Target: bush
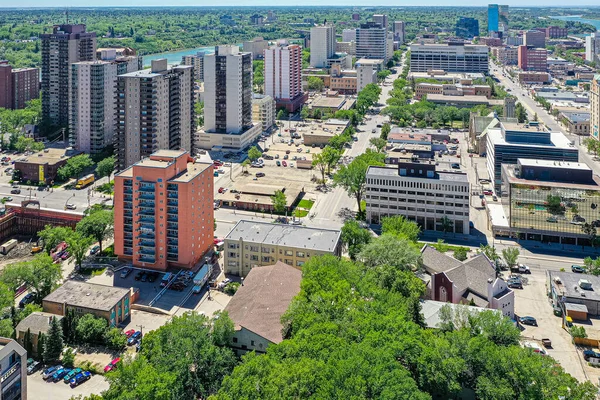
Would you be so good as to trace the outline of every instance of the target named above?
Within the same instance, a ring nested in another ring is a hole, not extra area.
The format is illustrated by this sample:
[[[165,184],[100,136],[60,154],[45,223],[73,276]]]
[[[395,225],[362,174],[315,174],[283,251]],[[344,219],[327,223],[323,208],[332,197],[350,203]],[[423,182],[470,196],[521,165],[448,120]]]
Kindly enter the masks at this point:
[[[104,372],[103,368],[100,364],[91,362],[92,361],[85,360],[81,362],[76,364],[75,367],[80,368],[83,370],[87,370],[93,374],[103,374]]]
[[[102,318],[97,318],[90,314],[85,314],[78,320],[76,328],[76,334],[79,341],[90,344],[100,344],[104,342],[105,334],[107,330],[107,321]]]
[[[232,296],[236,293],[240,285],[240,283],[236,282],[232,282],[228,284],[227,284],[224,289],[224,293],[225,293]]]
[[[468,249],[464,247],[459,247],[454,250],[454,255],[453,253],[454,258],[458,260],[459,261],[463,261],[467,259],[467,255]]]
[[[112,349],[116,350],[120,350],[126,347],[127,342],[127,338],[120,329],[116,328],[112,328],[105,332],[105,341],[107,346]]]
[[[74,351],[70,348],[68,348],[63,354],[62,361],[62,365],[66,367],[71,368],[74,366],[75,356]]]

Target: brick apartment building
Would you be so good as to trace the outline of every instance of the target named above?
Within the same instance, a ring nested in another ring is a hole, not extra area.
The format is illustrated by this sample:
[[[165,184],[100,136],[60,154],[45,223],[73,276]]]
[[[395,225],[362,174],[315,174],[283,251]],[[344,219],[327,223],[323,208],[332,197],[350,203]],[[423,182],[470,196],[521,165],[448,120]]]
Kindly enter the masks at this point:
[[[547,50],[542,48],[536,48],[524,45],[518,47],[518,66],[521,70],[526,71],[534,71],[543,72],[547,71]]]
[[[11,109],[20,109],[25,108],[27,102],[33,99],[39,98],[40,91],[39,68],[26,68],[14,69],[9,65],[8,61],[0,61],[0,108]]]

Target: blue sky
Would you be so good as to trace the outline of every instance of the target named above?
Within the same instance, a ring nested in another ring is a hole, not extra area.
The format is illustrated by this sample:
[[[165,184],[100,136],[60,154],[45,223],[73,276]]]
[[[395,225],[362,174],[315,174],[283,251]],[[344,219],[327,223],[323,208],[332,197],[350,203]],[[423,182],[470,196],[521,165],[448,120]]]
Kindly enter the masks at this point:
[[[485,6],[489,3],[485,1],[453,0],[420,0],[416,1],[382,0],[376,0],[371,4],[362,0],[304,0],[300,2],[296,0],[280,0],[275,2],[271,0],[223,0],[219,1],[213,0],[134,0],[90,0],[86,1],[76,0],[62,0],[49,2],[48,0],[22,0],[17,3],[9,0],[0,0],[0,7],[80,7],[101,6],[108,7],[117,6],[121,7],[150,6],[272,6],[276,4],[280,6],[296,6],[300,4],[304,6],[316,5],[321,6],[327,5],[346,6],[376,6],[424,6]],[[521,1],[498,1],[498,3],[507,4],[514,6],[551,6],[558,7],[562,6],[569,7],[575,6],[598,5],[594,0],[571,0],[567,1],[545,0],[523,0]]]

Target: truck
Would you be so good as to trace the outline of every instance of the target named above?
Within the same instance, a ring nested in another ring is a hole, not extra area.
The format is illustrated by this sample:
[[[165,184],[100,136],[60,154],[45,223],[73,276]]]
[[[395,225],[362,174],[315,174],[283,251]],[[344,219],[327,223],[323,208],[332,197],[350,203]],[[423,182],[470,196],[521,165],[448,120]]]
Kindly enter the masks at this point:
[[[201,267],[199,271],[196,275],[193,280],[194,285],[193,290],[194,294],[200,293],[203,287],[208,281],[212,273],[212,264],[206,263]]]
[[[78,180],[75,187],[77,189],[82,189],[93,183],[95,181],[95,177],[94,174],[90,174]]]
[[[0,246],[0,252],[5,255],[12,249],[17,246],[18,242],[16,239],[11,239]]]

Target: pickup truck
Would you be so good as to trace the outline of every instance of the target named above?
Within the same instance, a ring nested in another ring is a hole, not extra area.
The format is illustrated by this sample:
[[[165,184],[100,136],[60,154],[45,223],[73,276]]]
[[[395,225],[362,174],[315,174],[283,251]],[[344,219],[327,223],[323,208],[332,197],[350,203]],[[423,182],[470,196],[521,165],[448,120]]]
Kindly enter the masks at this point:
[[[520,263],[516,266],[512,268],[512,272],[518,272],[524,274],[530,274],[531,272],[529,267],[523,264]]]

